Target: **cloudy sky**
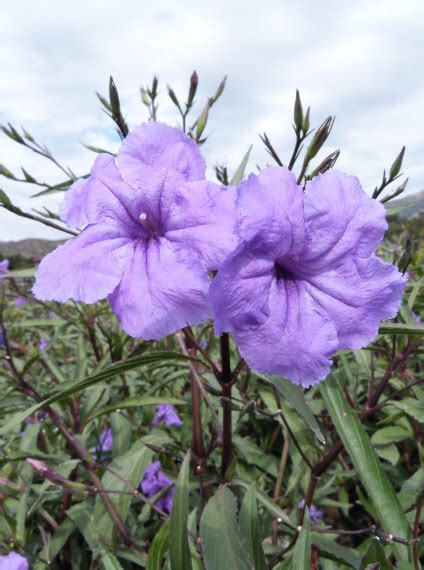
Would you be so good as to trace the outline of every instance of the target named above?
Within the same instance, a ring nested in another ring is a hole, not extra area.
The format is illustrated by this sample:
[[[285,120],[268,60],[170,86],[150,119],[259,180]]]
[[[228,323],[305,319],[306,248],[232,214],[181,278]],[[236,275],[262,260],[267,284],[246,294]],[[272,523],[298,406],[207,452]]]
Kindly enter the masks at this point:
[[[200,109],[225,74],[229,76],[225,93],[212,111],[207,129],[209,140],[203,148],[208,164],[225,163],[234,170],[250,144],[254,144],[249,170],[268,161],[257,134],[265,130],[283,159],[289,159],[293,143],[292,108],[296,87],[300,90],[304,104],[310,106],[314,126],[330,114],[336,114],[334,132],[322,155],[340,147],[339,168],[357,175],[368,192],[380,181],[383,168],[389,167],[402,145],[408,146],[403,169],[410,178],[408,193],[424,189],[423,101],[424,7],[423,0],[341,2],[337,0],[214,0],[206,3],[195,0],[164,1],[124,0],[117,2],[36,0],[20,0],[3,7],[0,40],[0,122],[23,126],[52,150],[57,158],[80,176],[87,172],[95,156],[81,146],[80,141],[114,150],[118,146],[113,126],[100,108],[94,92],[106,93],[109,75],[114,76],[129,125],[133,127],[148,117],[139,97],[139,87],[150,82],[154,73],[158,74],[160,91],[159,119],[175,124],[177,116],[166,94],[167,82],[184,98],[191,72],[196,68],[200,79],[196,109]],[[0,135],[0,161],[16,174],[21,165],[39,179],[57,183],[64,178],[56,167]],[[30,237],[60,238],[65,235],[0,210],[0,240],[15,240]],[[27,210],[44,206],[56,209],[61,195],[31,200],[34,188],[1,178],[0,185],[12,200]]]

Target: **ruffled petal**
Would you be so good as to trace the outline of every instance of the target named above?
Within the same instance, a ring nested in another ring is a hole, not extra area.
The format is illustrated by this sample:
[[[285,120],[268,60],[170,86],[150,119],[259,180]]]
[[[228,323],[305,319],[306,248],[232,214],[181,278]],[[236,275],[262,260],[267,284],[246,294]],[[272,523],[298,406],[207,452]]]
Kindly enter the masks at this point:
[[[164,234],[170,241],[180,244],[183,248],[194,251],[204,260],[208,270],[217,270],[228,254],[235,249],[239,240],[236,234],[236,224],[238,217],[235,208],[236,192],[234,187],[222,187],[207,181],[186,183],[182,186],[176,186],[175,191],[163,199],[162,215]],[[164,220],[164,210],[166,210],[166,220]],[[166,208],[163,206],[166,200]]]
[[[137,338],[152,339],[160,339],[187,325],[198,325],[210,317],[210,308],[207,296],[209,280],[206,270],[198,258],[191,253],[182,250],[167,240],[162,238],[156,240],[152,239],[146,242],[140,241],[136,243],[132,265],[116,289],[109,297],[113,309],[119,319],[124,330],[130,335]]]
[[[118,166],[124,181],[136,188],[140,187],[144,181],[143,170],[146,166],[163,167],[176,171],[187,181],[202,180],[205,176],[206,164],[195,142],[178,128],[174,128],[164,124],[152,121],[141,125],[131,131],[123,143],[118,155]]]
[[[66,242],[44,258],[39,266],[33,291],[36,298],[43,300],[52,300],[60,302],[64,302],[70,299],[86,303],[93,303],[108,296],[117,286],[130,265],[133,253],[133,242],[119,226],[110,223],[107,225],[99,224],[87,226],[78,236]]]
[[[331,359],[338,347],[337,333],[332,322],[326,314],[309,294],[305,283],[301,281],[283,280],[274,280],[269,297],[269,317],[259,327],[236,331],[235,336],[240,352],[250,367],[264,373],[285,377],[306,388],[324,380],[330,370]]]
[[[259,175],[251,174],[248,179],[240,184],[238,192],[237,209],[241,216],[241,221],[239,230],[242,238],[249,243],[250,250],[260,253],[267,253],[276,257],[289,254],[294,255],[303,249],[305,236],[303,205],[303,191],[297,184],[293,173],[284,167],[270,167],[261,171]]]
[[[210,287],[210,297],[215,319],[215,334],[219,335],[223,332],[233,332],[259,326],[268,318],[270,312],[269,305],[269,297],[273,280],[275,279],[274,262],[266,258],[260,258],[253,254],[244,246],[240,246],[234,253],[227,258],[219,270]]]
[[[60,208],[60,216],[67,224],[72,229],[88,224],[101,222],[107,219],[114,219],[126,224],[128,228],[139,229],[138,219],[140,212],[143,208],[140,203],[142,196],[137,195],[133,188],[124,183],[120,175],[113,156],[104,153],[98,155],[91,171],[89,178],[77,180],[65,194],[65,199]]]
[[[360,257],[368,257],[374,250],[383,237],[387,226],[385,219],[385,209],[383,205],[369,197],[363,190],[357,178],[332,169],[314,178],[307,184],[305,196],[305,222],[308,236],[304,251],[301,255],[302,262],[309,261],[317,269],[329,266],[348,255],[356,255]]]
[[[356,257],[346,259],[337,268],[328,270],[318,275],[308,277],[308,292],[317,303],[324,309],[335,325],[339,339],[339,349],[358,349],[366,346],[376,337],[380,321],[394,317],[397,313],[401,302],[407,280],[407,276],[400,273],[397,268],[384,262],[380,259],[374,256],[367,259]]]

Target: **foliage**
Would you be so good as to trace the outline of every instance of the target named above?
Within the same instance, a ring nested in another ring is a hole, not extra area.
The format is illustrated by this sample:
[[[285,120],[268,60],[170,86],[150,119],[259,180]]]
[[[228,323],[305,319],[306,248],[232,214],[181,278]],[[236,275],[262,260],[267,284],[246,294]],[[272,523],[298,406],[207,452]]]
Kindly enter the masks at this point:
[[[415,222],[401,222],[391,217],[391,227],[380,254],[410,272],[403,305],[394,323],[384,323],[372,346],[355,352],[341,350],[336,357],[331,377],[324,384],[306,391],[280,378],[260,376],[244,366],[231,340],[230,345],[230,387],[219,385],[223,341],[214,337],[211,323],[184,331],[157,343],[131,339],[121,330],[106,301],[92,306],[39,302],[31,296],[32,277],[12,270],[1,282],[2,296],[1,318],[0,419],[0,554],[14,550],[26,555],[33,569],[183,569],[346,568],[381,568],[418,569],[423,547],[424,458],[422,444],[424,413],[424,391],[422,338],[424,313],[423,236]],[[182,125],[200,145],[206,141],[204,133],[213,106],[223,92],[225,80],[208,100],[195,121],[188,123],[199,79],[193,73],[185,105],[169,87],[170,96],[182,118]],[[147,498],[138,487],[148,465],[157,459],[176,489],[171,515],[154,505],[162,494]],[[308,167],[331,131],[332,119],[317,128],[301,169],[307,177],[332,166],[339,155],[327,157],[308,175]],[[309,112],[304,115],[298,95],[295,107],[295,148],[290,161],[292,168],[310,131]],[[115,84],[111,80],[109,99],[99,99],[124,138],[128,132]],[[152,426],[157,404],[174,403],[184,427]],[[47,148],[9,126],[4,130],[8,136],[58,164]],[[157,80],[142,90],[143,101],[153,119],[157,116]],[[56,186],[40,183],[24,171],[27,183],[42,186],[42,193],[62,191],[73,181],[73,172],[60,166],[68,181]],[[96,452],[103,431],[112,428],[113,449]],[[222,456],[223,419],[231,425],[232,445]],[[265,133],[262,138],[273,160],[282,162]],[[239,181],[243,177],[250,149],[233,177]],[[224,182],[231,179],[225,166],[218,166],[217,177]],[[47,213],[24,216],[51,222],[54,218]],[[406,247],[408,232],[413,233],[414,249]],[[22,306],[14,306],[17,295],[28,302]],[[396,179],[399,171],[396,161],[390,172]],[[390,181],[384,176],[378,197]],[[2,174],[18,178],[3,167]],[[40,346],[41,338],[48,340],[47,348]]]

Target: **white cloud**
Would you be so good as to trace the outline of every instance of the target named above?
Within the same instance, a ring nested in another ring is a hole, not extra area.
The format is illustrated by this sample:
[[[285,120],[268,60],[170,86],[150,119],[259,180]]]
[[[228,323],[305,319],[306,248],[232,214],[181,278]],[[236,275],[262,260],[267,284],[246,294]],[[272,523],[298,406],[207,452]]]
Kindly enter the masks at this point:
[[[379,181],[384,167],[388,168],[403,144],[407,145],[404,170],[411,177],[409,191],[421,190],[424,186],[421,104],[424,91],[424,79],[419,71],[424,50],[422,28],[424,5],[421,0],[404,0],[401,5],[393,0],[359,0],[351,5],[334,0],[318,3],[311,0],[300,1],[218,0],[204,4],[193,0],[150,2],[130,0],[111,2],[73,0],[72,4],[38,0],[36,11],[31,0],[21,0],[3,9],[0,39],[0,122],[10,121],[17,126],[22,124],[78,174],[86,173],[94,157],[79,144],[80,140],[103,147],[117,144],[113,126],[101,111],[93,91],[106,92],[109,74],[114,76],[130,126],[147,118],[138,93],[139,85],[149,83],[154,72],[159,75],[161,94],[159,113],[162,120],[175,122],[176,116],[166,96],[166,83],[170,83],[183,98],[193,69],[198,71],[200,78],[197,110],[214,90],[225,73],[230,77],[222,99],[212,111],[208,131],[211,136],[203,150],[210,166],[223,161],[234,169],[249,145],[255,143],[250,169],[269,160],[257,135],[265,130],[285,160],[290,154],[293,141],[291,126],[294,91],[299,87],[305,104],[311,105],[314,125],[333,112],[338,117],[328,149],[341,148],[340,167],[359,176],[368,191]],[[62,177],[55,167],[0,136],[0,160],[16,173],[21,165],[40,178],[58,182]],[[28,237],[62,237],[58,233],[0,211],[0,240]],[[30,200],[31,188],[1,179],[0,184],[21,207],[57,207],[58,197],[52,195],[44,200]]]

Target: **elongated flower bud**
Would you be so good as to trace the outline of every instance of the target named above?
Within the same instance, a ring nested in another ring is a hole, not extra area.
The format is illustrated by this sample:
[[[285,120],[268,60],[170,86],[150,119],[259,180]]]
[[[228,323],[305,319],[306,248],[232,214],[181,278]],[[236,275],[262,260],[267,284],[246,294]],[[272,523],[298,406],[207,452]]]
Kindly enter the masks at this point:
[[[302,129],[303,119],[303,110],[301,101],[299,93],[299,90],[296,90],[296,96],[294,108],[294,123],[297,131],[300,131]]]
[[[403,146],[399,154],[396,158],[391,167],[389,173],[390,179],[392,179],[396,177],[399,173],[402,166],[405,150],[405,146]]]

